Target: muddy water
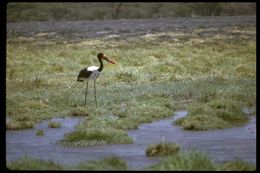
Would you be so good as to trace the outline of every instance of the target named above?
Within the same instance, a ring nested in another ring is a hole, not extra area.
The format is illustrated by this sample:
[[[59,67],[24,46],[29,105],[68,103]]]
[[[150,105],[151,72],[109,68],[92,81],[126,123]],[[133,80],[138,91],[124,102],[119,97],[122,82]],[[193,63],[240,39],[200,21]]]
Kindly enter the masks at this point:
[[[141,169],[157,162],[162,158],[147,158],[145,155],[145,150],[148,144],[163,141],[167,141],[176,143],[180,145],[182,149],[191,149],[193,148],[208,153],[214,159],[217,161],[222,161],[231,160],[238,157],[251,162],[256,163],[256,119],[252,116],[250,123],[246,126],[221,130],[203,131],[196,132],[186,131],[172,125],[172,122],[179,118],[187,115],[187,111],[178,111],[172,118],[141,125],[138,129],[129,131],[128,135],[134,139],[134,144],[105,145],[101,146],[83,147],[65,147],[57,144],[58,141],[63,138],[64,133],[72,131],[74,127],[81,119],[70,118],[60,119],[53,119],[56,121],[62,123],[62,127],[56,129],[48,128],[47,121],[37,125],[36,129],[44,129],[44,136],[39,136],[35,135],[36,131],[35,129],[31,130],[9,131],[6,132],[6,161],[14,160],[24,155],[45,159],[51,159],[60,163],[69,165],[88,160],[92,160],[101,159],[108,156],[117,156],[126,161],[131,169]]]

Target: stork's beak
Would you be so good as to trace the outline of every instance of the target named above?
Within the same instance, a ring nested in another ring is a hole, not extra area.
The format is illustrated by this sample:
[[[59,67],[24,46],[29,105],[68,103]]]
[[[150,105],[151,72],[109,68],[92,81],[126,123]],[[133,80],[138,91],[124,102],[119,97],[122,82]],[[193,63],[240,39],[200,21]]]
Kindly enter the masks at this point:
[[[109,62],[113,64],[117,64],[115,62],[105,56],[103,56],[103,60],[104,59]]]

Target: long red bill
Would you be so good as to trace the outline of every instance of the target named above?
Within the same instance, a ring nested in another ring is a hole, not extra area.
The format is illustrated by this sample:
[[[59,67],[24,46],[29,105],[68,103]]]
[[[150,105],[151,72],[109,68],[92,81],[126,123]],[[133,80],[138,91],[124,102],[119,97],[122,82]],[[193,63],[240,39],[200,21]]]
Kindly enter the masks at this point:
[[[113,64],[117,64],[112,60],[111,60],[104,56],[103,58],[107,61]]]

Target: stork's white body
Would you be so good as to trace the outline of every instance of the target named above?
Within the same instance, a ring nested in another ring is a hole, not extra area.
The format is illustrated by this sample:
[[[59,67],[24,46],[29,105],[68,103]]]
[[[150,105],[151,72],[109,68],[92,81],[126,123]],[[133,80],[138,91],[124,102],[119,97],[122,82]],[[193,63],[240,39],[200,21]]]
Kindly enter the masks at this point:
[[[99,70],[97,69],[100,67],[95,66],[90,66],[86,69],[89,71]]]

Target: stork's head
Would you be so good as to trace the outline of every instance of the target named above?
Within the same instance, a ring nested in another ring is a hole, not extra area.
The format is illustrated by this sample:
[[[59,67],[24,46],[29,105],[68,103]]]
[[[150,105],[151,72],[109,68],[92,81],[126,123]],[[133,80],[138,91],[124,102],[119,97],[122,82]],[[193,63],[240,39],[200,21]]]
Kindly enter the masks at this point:
[[[109,62],[113,64],[115,64],[115,62],[108,58],[102,53],[98,53],[98,56],[97,54],[98,59],[102,60],[103,59],[104,59]]]

